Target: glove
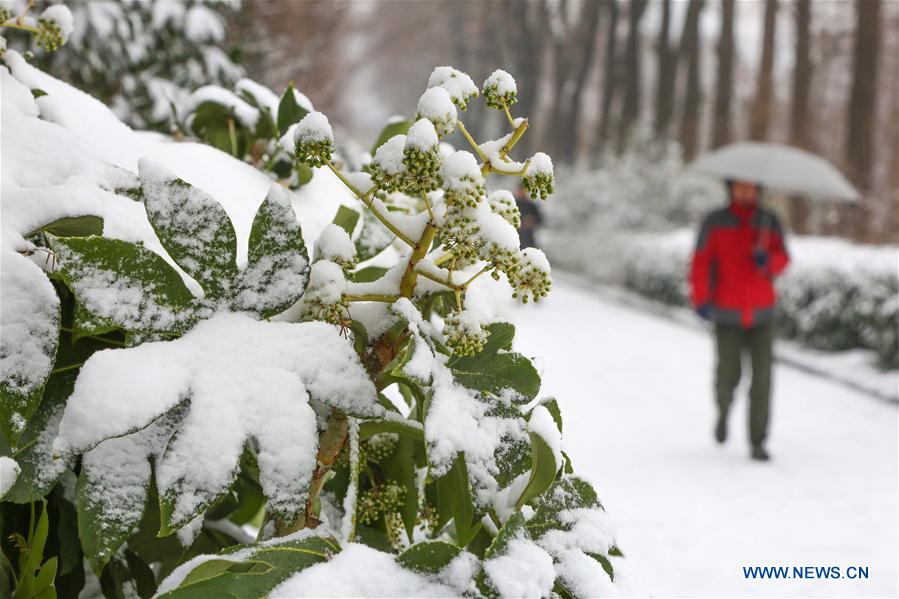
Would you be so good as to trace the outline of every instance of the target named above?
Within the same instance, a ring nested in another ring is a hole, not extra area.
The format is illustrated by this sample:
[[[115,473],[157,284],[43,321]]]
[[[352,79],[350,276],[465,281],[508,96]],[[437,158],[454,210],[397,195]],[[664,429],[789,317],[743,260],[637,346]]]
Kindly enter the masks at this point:
[[[752,252],[752,256],[755,263],[758,268],[762,269],[767,267],[769,262],[769,255],[767,251],[761,248],[755,248]]]
[[[696,307],[696,312],[702,319],[707,320],[711,320],[712,312],[711,306],[708,304],[704,304]]]

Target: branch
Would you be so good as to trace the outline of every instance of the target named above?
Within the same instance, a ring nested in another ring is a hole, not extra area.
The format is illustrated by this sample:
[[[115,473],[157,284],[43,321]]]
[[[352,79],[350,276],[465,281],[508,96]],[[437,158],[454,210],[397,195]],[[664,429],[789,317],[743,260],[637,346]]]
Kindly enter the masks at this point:
[[[469,133],[461,120],[457,120],[457,126],[465,138],[471,146],[475,151],[482,162],[487,162],[488,158],[480,147],[475,141]]]
[[[377,302],[392,303],[398,300],[401,296],[397,295],[383,294],[375,294],[344,295],[344,299],[348,302]]]
[[[386,216],[382,214],[372,206],[372,201],[369,195],[371,191],[363,195],[343,174],[340,170],[336,168],[329,159],[326,164],[330,169],[353,194],[371,211],[380,222],[398,238],[411,247],[416,247],[416,243],[396,227]]]
[[[415,267],[427,254],[438,230],[433,224],[429,223],[426,226],[418,243],[416,244],[407,264],[406,270],[400,283],[400,295],[404,297],[411,298],[413,295],[419,272]]]

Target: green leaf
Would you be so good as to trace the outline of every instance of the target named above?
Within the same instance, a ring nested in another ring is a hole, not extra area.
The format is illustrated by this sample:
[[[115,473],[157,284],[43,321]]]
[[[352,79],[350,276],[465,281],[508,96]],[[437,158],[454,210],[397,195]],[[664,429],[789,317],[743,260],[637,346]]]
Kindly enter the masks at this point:
[[[360,422],[360,438],[364,439],[380,433],[396,433],[400,435],[415,440],[424,441],[424,432],[420,425],[416,427],[410,420],[408,423],[397,420],[372,420]]]
[[[3,497],[3,501],[17,503],[29,503],[47,495],[65,470],[67,461],[53,457],[52,443],[57,435],[59,422],[67,399],[73,388],[78,371],[65,371],[51,376],[45,389],[43,399],[37,411],[29,422],[21,438],[21,449],[15,458],[21,469],[20,473],[11,489]]]
[[[156,582],[153,571],[147,563],[131,550],[125,549],[111,560],[99,576],[101,589],[105,597],[116,599],[129,599],[135,596],[145,599],[149,599],[156,591]]]
[[[563,475],[552,484],[549,489],[533,501],[534,514],[528,521],[526,525],[529,532],[534,539],[538,539],[549,530],[556,529],[565,529],[565,524],[557,517],[563,511],[581,508],[602,508],[595,491],[588,481],[575,475]]]
[[[406,134],[413,123],[408,120],[397,120],[388,123],[382,130],[375,143],[372,147],[371,154],[374,155],[378,148],[393,136],[398,135]]]
[[[286,133],[288,128],[292,125],[298,122],[308,114],[307,110],[300,106],[295,97],[295,89],[292,83],[290,83],[280,99],[278,110],[277,120],[278,130],[282,136]]]
[[[471,389],[490,392],[500,396],[504,390],[511,389],[522,395],[520,403],[526,403],[535,398],[540,388],[540,377],[528,358],[518,353],[510,351],[512,339],[514,335],[514,326],[507,323],[496,323],[488,326],[490,335],[482,351],[472,356],[455,356],[448,363],[459,383]]]
[[[0,434],[12,445],[17,444],[28,423],[38,408],[42,394],[53,367],[53,360],[57,345],[60,322],[60,302],[54,289],[39,266],[16,252],[4,252],[0,272],[0,301],[4,306],[2,321],[3,333],[0,337],[0,353],[3,357],[4,376],[0,382]]]
[[[505,554],[510,543],[517,538],[528,538],[529,536],[525,527],[525,519],[520,511],[509,516],[485,552],[484,560],[494,559]],[[479,573],[476,581],[476,585],[484,596],[491,597],[500,597],[490,582],[489,577],[483,568]]]
[[[94,235],[102,235],[104,226],[104,221],[102,217],[91,215],[86,215],[75,217],[63,217],[45,225],[31,232],[27,237],[41,231],[60,237],[82,237]]]
[[[498,534],[485,553],[485,559],[490,559],[504,554],[510,542],[516,538],[528,536],[525,526],[526,522],[521,512],[519,511],[514,513],[508,518],[500,529]]]
[[[518,509],[533,498],[543,493],[553,483],[558,469],[555,460],[554,452],[540,435],[530,432],[532,455],[531,473],[527,484],[516,504]]]
[[[296,173],[296,184],[290,186],[295,189],[298,188],[310,182],[314,174],[312,168],[305,164],[300,162],[294,162],[293,167]]]
[[[50,244],[59,262],[59,270],[54,274],[63,280],[84,307],[96,316],[111,322],[128,331],[135,331],[181,333],[195,323],[194,298],[176,271],[169,266],[162,257],[140,245],[118,240],[92,236],[84,238],[50,237]],[[110,286],[118,290],[115,302],[108,301]]]
[[[256,312],[261,318],[268,318],[286,310],[302,296],[308,282],[310,269],[308,254],[303,238],[301,229],[286,191],[279,184],[273,184],[257,212],[250,230],[247,267],[240,273],[237,293],[233,303],[235,309]]]
[[[327,561],[332,553],[338,549],[331,541],[318,537],[310,537],[273,546],[261,546],[245,559],[232,566],[220,563],[210,566],[202,564],[190,572],[180,586],[158,597],[167,599],[204,599],[212,597],[264,597],[281,582],[310,566]],[[228,557],[245,546],[235,546],[218,555],[225,561],[238,561]]]
[[[110,559],[125,542],[143,518],[152,477],[150,461],[162,454],[176,427],[187,414],[188,406],[186,400],[143,429],[130,434],[105,440],[84,454],[77,486],[78,533],[87,559],[95,573],[99,574]]]
[[[405,567],[424,574],[435,574],[447,566],[461,551],[460,547],[441,541],[425,541],[414,544],[403,552],[398,558],[399,563]]]
[[[380,464],[381,472],[386,480],[391,480],[405,488],[403,502],[399,509],[406,531],[409,540],[413,539],[413,530],[417,521],[419,500],[416,470],[419,463],[424,461],[424,440],[400,433],[396,447],[391,455],[383,459]]]
[[[167,253],[190,275],[200,283],[208,297],[219,298],[227,296],[237,272],[236,259],[236,235],[232,224],[227,214],[220,204],[204,191],[189,184],[158,164],[145,158],[138,163],[145,204],[148,218]]]
[[[558,427],[560,433],[563,432],[563,422],[560,408],[556,399],[554,398],[545,398],[540,401],[540,405],[544,406],[549,412]]]
[[[389,269],[383,267],[373,266],[369,266],[352,273],[352,280],[357,283],[372,282],[381,278]]]
[[[247,132],[228,107],[211,101],[205,101],[195,108],[190,121],[190,130],[195,136],[220,150],[234,156],[243,156],[246,152],[248,144]],[[236,149],[233,145],[228,123],[230,119],[235,131]]]
[[[340,205],[332,222],[342,228],[352,237],[360,217],[360,213],[346,206]]]
[[[452,467],[447,474],[436,480],[438,511],[445,514],[451,514],[454,521],[457,542],[459,546],[465,546],[474,536],[481,523],[474,523],[475,511],[467,471],[467,467],[464,457],[464,453],[459,453]]]
[[[57,557],[43,563],[44,551],[49,532],[49,520],[46,501],[42,501],[39,507],[34,508],[40,510],[40,514],[34,527],[33,534],[28,537],[28,551],[20,554],[18,584],[12,596],[13,599],[30,599],[38,597],[56,597],[55,590],[53,586],[57,568]]]

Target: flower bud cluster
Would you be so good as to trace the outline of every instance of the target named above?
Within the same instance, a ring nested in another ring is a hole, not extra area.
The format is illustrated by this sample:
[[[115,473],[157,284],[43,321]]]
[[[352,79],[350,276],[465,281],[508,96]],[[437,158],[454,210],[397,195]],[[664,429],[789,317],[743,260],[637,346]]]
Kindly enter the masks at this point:
[[[465,309],[448,315],[445,321],[444,330],[447,345],[453,349],[455,355],[474,355],[483,349],[489,334],[480,315],[472,310]]]
[[[357,503],[357,521],[363,524],[373,524],[382,516],[399,510],[402,506],[405,499],[406,488],[388,479],[384,484],[360,492]]]
[[[541,152],[537,152],[529,161],[528,166],[522,179],[522,184],[532,199],[546,199],[554,192],[554,184],[553,165],[549,156]]]
[[[467,109],[467,105],[471,98],[479,96],[479,91],[469,75],[452,67],[447,66],[435,67],[429,78],[428,84],[428,88],[437,87],[443,87],[449,94],[452,101],[458,109],[463,111]]]
[[[501,216],[511,225],[518,230],[521,225],[520,213],[513,195],[509,190],[497,190],[490,193],[488,197],[489,204],[492,211]]]
[[[432,122],[438,135],[442,137],[451,133],[455,130],[458,120],[458,115],[456,107],[450,94],[444,87],[431,87],[420,97],[417,107],[416,121],[425,118]]]
[[[313,257],[315,261],[329,261],[338,265],[346,274],[357,265],[357,254],[356,247],[349,235],[343,228],[335,224],[331,223],[323,229],[315,245]]]
[[[303,321],[319,320],[338,325],[343,324],[348,318],[348,305],[344,298],[343,294],[346,287],[346,279],[342,268],[337,264],[329,260],[320,260],[312,264],[309,282],[302,298],[302,305],[300,317]]]
[[[334,150],[333,132],[326,116],[320,112],[314,111],[307,114],[297,125],[294,135],[294,142],[296,159],[310,167],[319,167],[330,161]]]
[[[51,52],[56,50],[67,42],[74,28],[74,18],[68,8],[63,5],[53,5],[44,10],[38,18],[37,23],[36,43],[46,51]]]
[[[527,303],[532,299],[536,302],[549,294],[552,283],[549,263],[542,251],[535,248],[526,248],[521,253],[518,269],[509,276],[509,281],[513,288],[513,297],[518,299],[523,303]]]
[[[405,174],[404,191],[411,195],[419,196],[435,190],[441,186],[442,180],[441,176],[442,158],[440,153],[438,137],[433,123],[424,117],[411,126],[407,134],[403,150],[403,164],[405,168]]]
[[[513,77],[505,71],[498,69],[493,72],[483,83],[482,90],[486,103],[490,107],[502,110],[505,107],[509,107],[517,101],[517,86]]]

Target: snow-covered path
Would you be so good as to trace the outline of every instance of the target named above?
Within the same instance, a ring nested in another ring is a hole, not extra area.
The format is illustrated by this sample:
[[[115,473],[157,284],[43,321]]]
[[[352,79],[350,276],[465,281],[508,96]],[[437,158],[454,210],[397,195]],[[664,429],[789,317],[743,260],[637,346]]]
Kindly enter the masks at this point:
[[[543,305],[522,309],[518,319],[518,349],[529,355],[542,356],[543,394],[557,396],[563,409],[565,444],[577,471],[593,480],[605,506],[617,524],[620,545],[649,593],[658,596],[897,596],[897,408],[822,379],[780,365],[776,369],[770,442],[773,461],[764,465],[748,460],[745,388],[731,413],[731,437],[723,448],[712,441],[713,403],[711,398],[712,342],[709,334],[601,298],[569,278],[560,279]],[[868,567],[868,580],[746,580],[742,566],[811,566]]]

